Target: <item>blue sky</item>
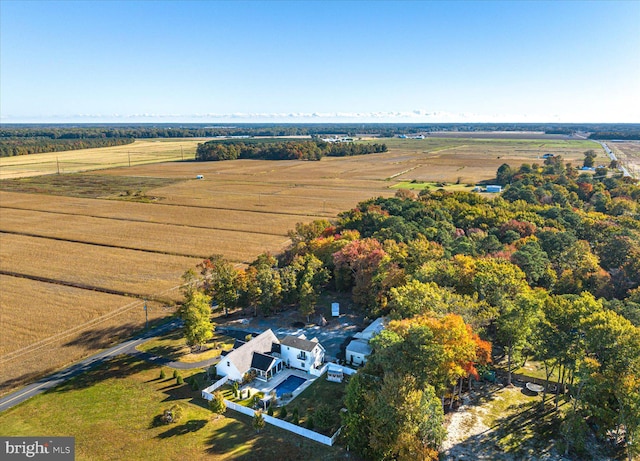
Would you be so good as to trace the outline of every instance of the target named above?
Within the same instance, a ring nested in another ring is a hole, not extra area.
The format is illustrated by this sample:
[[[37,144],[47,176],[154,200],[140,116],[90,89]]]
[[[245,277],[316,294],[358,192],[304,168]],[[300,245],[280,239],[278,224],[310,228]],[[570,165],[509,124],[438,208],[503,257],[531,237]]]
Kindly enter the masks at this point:
[[[640,122],[640,1],[499,2],[341,1],[300,2],[114,1],[0,1],[0,114],[3,122],[311,122],[335,121],[426,122]]]

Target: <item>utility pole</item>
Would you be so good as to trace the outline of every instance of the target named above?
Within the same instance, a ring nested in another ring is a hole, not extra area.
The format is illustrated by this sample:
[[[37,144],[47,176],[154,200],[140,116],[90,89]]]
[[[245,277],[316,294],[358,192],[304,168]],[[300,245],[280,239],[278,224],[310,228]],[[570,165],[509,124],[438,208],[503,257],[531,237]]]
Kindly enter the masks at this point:
[[[144,299],[144,308],[143,306],[145,313],[145,331],[148,327],[148,312],[147,301],[148,300]]]
[[[128,152],[128,163],[129,167],[131,167],[131,163],[130,152]]]
[[[184,160],[183,148],[181,144],[180,148],[181,146],[181,158],[183,162]]]
[[[57,156],[56,158],[57,170],[57,174],[59,175],[60,173],[59,160]]]

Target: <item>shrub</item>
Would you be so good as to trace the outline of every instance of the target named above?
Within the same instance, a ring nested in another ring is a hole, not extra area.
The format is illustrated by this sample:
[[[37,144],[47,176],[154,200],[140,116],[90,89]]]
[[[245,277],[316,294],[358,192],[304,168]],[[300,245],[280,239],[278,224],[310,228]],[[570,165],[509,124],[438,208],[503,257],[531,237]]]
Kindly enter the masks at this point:
[[[160,370],[159,379],[164,379],[166,378],[166,374],[164,369],[162,369]]]
[[[213,399],[208,402],[208,406],[211,411],[216,414],[222,414],[226,411],[226,407],[223,394],[219,391],[215,391],[213,395]]]
[[[176,380],[177,385],[181,385],[184,383],[184,379],[183,378],[179,373],[176,379]]]
[[[267,413],[269,416],[273,416],[273,408],[271,404],[268,408]]]
[[[284,406],[282,406],[280,411],[280,415],[279,417],[284,420],[287,416],[287,408]]]
[[[175,369],[174,368],[173,374],[173,378],[176,379],[178,378],[179,374],[177,370]]]
[[[265,426],[265,421],[261,411],[258,411],[254,413],[253,426],[257,433],[259,433]]]
[[[314,419],[313,415],[310,414],[307,420],[307,428],[311,430],[314,429]]]
[[[183,408],[178,403],[167,409],[164,410],[162,415],[154,419],[154,425],[165,425],[179,422],[182,418],[183,414]]]
[[[332,423],[332,414],[331,410],[328,405],[324,404],[320,404],[317,408],[314,415],[314,420],[317,425],[321,430],[325,430],[331,427]]]
[[[299,424],[299,414],[297,406],[296,408],[295,406],[292,413],[292,417],[291,422],[296,425]]]

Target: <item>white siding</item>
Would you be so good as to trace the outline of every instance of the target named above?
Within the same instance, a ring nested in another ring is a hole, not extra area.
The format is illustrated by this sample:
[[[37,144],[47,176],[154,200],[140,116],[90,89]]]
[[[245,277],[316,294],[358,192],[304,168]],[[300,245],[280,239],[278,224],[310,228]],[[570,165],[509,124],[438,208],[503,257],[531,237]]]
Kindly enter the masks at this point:
[[[241,381],[243,377],[241,373],[237,369],[232,362],[228,360],[223,356],[220,361],[216,366],[218,376],[227,376],[230,380]]]

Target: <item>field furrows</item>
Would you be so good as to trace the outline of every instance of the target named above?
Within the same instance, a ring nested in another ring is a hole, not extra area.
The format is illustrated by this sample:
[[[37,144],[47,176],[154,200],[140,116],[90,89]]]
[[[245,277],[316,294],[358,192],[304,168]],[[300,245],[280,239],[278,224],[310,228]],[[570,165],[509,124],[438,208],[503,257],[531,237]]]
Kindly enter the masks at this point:
[[[3,334],[0,344],[0,394],[22,383],[33,380],[42,374],[49,372],[86,355],[88,351],[96,350],[106,347],[144,325],[145,319],[143,301],[109,294],[8,276],[0,274],[0,303],[2,307],[0,314],[0,328],[5,332],[10,331],[11,335]],[[149,300],[148,305],[149,321],[162,318],[170,313],[159,304]]]
[[[230,259],[236,261],[248,261],[263,251],[282,248],[288,240],[280,236],[253,234],[231,231],[189,228],[177,225],[119,221],[83,216],[70,216],[63,220],[53,214],[21,210],[3,209],[0,231],[112,247],[128,249],[133,249],[198,258],[205,258],[215,253],[223,254]]]
[[[69,285],[104,291],[108,290],[116,294],[129,294],[140,297],[153,297],[179,284],[181,276],[187,268],[196,266],[200,259],[148,253],[132,250],[96,247],[81,244],[22,235],[0,234],[0,256],[2,260],[0,270],[34,278],[39,277]],[[164,299],[179,300],[179,292]]]
[[[131,217],[109,217],[101,216],[97,214],[47,210],[37,210],[30,208],[25,208],[1,205],[0,209],[6,209],[28,211],[39,213],[48,213],[61,216],[81,216],[100,219],[104,219],[129,222],[142,222],[154,224],[161,224],[176,225],[187,228],[202,229],[234,231],[252,234],[286,236],[283,232],[276,233],[251,230],[245,230],[237,229],[231,226],[227,227],[201,225],[176,223],[163,221],[156,221],[152,219],[137,218]]]

